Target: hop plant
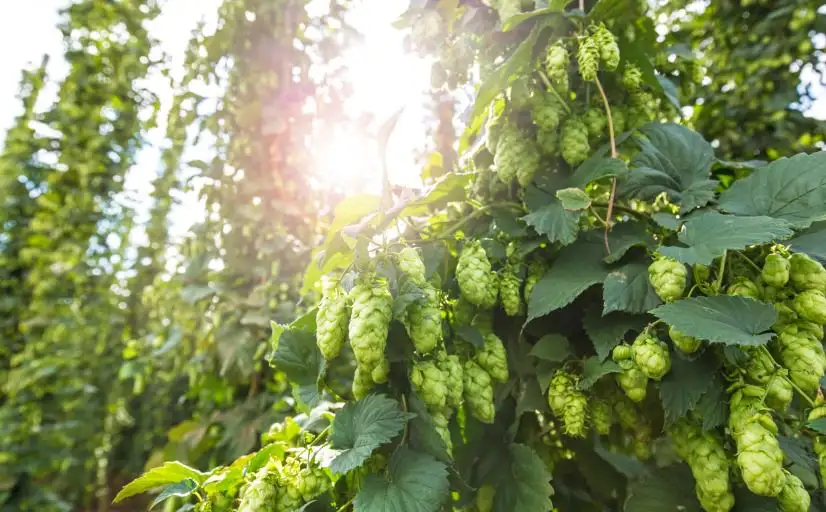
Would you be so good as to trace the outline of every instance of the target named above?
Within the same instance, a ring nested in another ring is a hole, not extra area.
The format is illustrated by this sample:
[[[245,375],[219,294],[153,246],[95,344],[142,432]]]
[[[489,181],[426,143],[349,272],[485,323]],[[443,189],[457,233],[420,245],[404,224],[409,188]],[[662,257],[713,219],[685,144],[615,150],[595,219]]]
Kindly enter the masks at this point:
[[[695,479],[697,496],[704,510],[711,512],[727,512],[733,508],[735,501],[729,475],[729,462],[721,442],[718,438],[709,432],[704,432],[701,427],[692,421],[683,418],[669,430],[669,435],[674,443],[676,452],[689,466]]]
[[[445,407],[448,392],[447,385],[447,377],[435,363],[430,361],[419,362],[415,363],[411,371],[410,381],[424,403],[432,410],[438,410]]]
[[[641,70],[633,64],[628,64],[626,60],[626,64],[622,76],[622,83],[625,88],[630,91],[636,91],[641,87],[643,78]]]
[[[826,270],[823,265],[802,253],[794,253],[790,258],[790,279],[795,289],[799,291],[814,290],[826,291]]]
[[[278,484],[277,477],[267,465],[258,471],[254,479],[243,487],[240,494],[240,502],[238,506],[238,512],[277,512],[272,503],[276,500],[278,492]]]
[[[607,400],[597,397],[592,400],[590,404],[590,416],[592,425],[598,434],[603,435],[607,435],[609,434],[614,421],[612,405]]]
[[[336,285],[325,277],[323,283],[322,299],[319,304],[316,316],[316,339],[318,347],[323,357],[328,361],[338,356],[347,336],[347,322],[348,322],[346,297],[339,291]]]
[[[642,372],[650,379],[659,381],[670,369],[671,365],[671,360],[667,345],[663,342],[655,337],[646,333],[644,333],[636,338],[632,346],[634,353],[634,360]]]
[[[499,279],[500,289],[499,293],[501,304],[507,316],[516,316],[522,313],[523,307],[521,300],[520,292],[522,283],[520,278],[513,265],[507,265],[503,271]]]
[[[568,394],[562,416],[565,434],[571,437],[584,438],[587,432],[586,423],[587,418],[588,400],[586,396],[581,392],[575,389]]]
[[[439,411],[431,412],[431,420],[434,428],[444,443],[447,453],[452,455],[452,442],[449,427],[449,419],[445,414]]]
[[[737,455],[736,459],[744,481],[749,490],[756,494],[764,496],[777,496],[783,488],[785,481],[785,476],[783,472],[783,454],[776,436],[776,426],[768,415],[761,413],[742,420],[732,432],[737,448]]]
[[[423,296],[408,306],[403,321],[407,332],[417,351],[421,354],[426,354],[432,351],[443,338],[441,311],[439,305],[439,292],[434,286],[424,281],[417,286]]]
[[[583,80],[588,81],[595,81],[599,67],[599,61],[601,57],[601,50],[595,38],[591,36],[586,36],[579,39],[579,45],[577,53],[577,60],[580,74]]]
[[[457,407],[461,404],[463,393],[463,369],[460,361],[458,355],[449,355],[443,351],[437,355],[438,364],[439,368],[446,377],[446,385],[447,389],[446,404],[451,407]]]
[[[541,156],[533,139],[527,136],[515,127],[509,125],[504,128],[499,140],[494,157],[494,165],[498,176],[501,181],[508,185],[515,177],[521,186],[525,187],[531,183],[541,163]]]
[[[658,257],[648,268],[649,280],[658,296],[665,302],[672,302],[682,297],[685,291],[687,279],[687,272],[685,266],[681,263],[673,259],[665,257]]]
[[[396,260],[398,268],[408,279],[418,284],[426,282],[426,271],[424,263],[419,254],[417,249],[410,247],[404,247],[396,256]]]
[[[331,482],[321,468],[315,467],[304,469],[297,477],[295,483],[298,491],[304,501],[310,501],[319,495],[328,491],[331,487]]]
[[[648,377],[632,359],[618,361],[622,371],[616,374],[616,378],[619,385],[630,399],[635,402],[640,402],[644,401],[647,394]]]
[[[570,118],[562,125],[560,142],[562,149],[562,155],[564,160],[571,165],[576,165],[587,159],[590,153],[590,146],[588,136],[588,129],[585,123],[579,118]]]
[[[738,278],[729,285],[726,291],[727,295],[734,296],[739,296],[756,299],[760,299],[761,295],[761,291],[755,282],[745,277]]]
[[[766,257],[761,273],[761,278],[763,282],[770,286],[780,288],[784,286],[788,283],[790,275],[790,260],[779,254],[771,254]]]
[[[547,269],[546,265],[541,260],[535,260],[529,264],[524,287],[524,298],[526,303],[529,303],[530,297],[535,285],[542,279]]]
[[[614,36],[604,24],[600,24],[593,33],[592,37],[599,49],[600,58],[606,70],[613,71],[617,69],[620,61],[620,52],[619,47]]]
[[[599,139],[602,135],[606,133],[607,119],[606,115],[601,109],[595,108],[591,108],[584,114],[583,121],[587,127],[589,136],[593,139]]]
[[[493,423],[495,415],[493,400],[493,389],[490,376],[481,366],[470,360],[465,362],[463,370],[464,382],[464,397],[472,415],[478,420],[483,423]]]
[[[365,397],[375,385],[371,374],[373,370],[367,370],[358,365],[354,373],[352,388],[352,393],[356,400],[359,400]]]
[[[484,336],[484,344],[480,350],[476,353],[476,362],[495,380],[501,382],[507,382],[509,376],[506,351],[502,342],[494,333],[489,333]]]
[[[572,393],[576,391],[576,379],[568,373],[562,370],[557,370],[551,380],[548,391],[548,401],[549,407],[556,417],[562,418],[567,401],[567,397]]]
[[[793,304],[794,311],[803,319],[818,324],[826,324],[826,296],[819,290],[811,289],[799,293],[794,299]]]
[[[669,329],[669,337],[677,348],[680,351],[685,354],[691,354],[696,352],[702,345],[702,341],[695,338],[684,334],[680,332],[672,326]]]
[[[556,44],[549,47],[545,61],[545,70],[550,80],[556,84],[561,86],[563,90],[568,90],[568,69],[570,57],[568,52],[565,47],[560,44]]]
[[[494,156],[505,124],[505,119],[502,111],[497,109],[497,102],[495,101],[490,104],[488,117],[485,125],[487,136],[485,140],[485,148]]]
[[[540,99],[532,104],[532,120],[539,130],[554,131],[559,127],[563,114],[562,107],[557,99],[553,94],[545,93]]]
[[[389,359],[383,358],[371,372],[370,377],[373,382],[377,384],[382,384],[387,382],[389,377],[390,367]]]
[[[813,447],[815,453],[818,457],[821,479],[821,486],[826,487],[826,436],[816,436]],[[808,421],[811,422],[822,418],[826,418],[826,405],[824,405],[822,399],[818,399],[816,403],[817,405],[808,413]]]
[[[390,324],[392,317],[392,298],[387,281],[382,279],[377,279],[370,282],[362,282],[353,287],[350,293],[353,302],[349,324],[349,331],[350,343],[359,366],[370,372],[383,358]]]
[[[791,330],[784,330],[779,333],[776,342],[776,350],[779,362],[788,370],[789,376],[793,383],[810,396],[814,396],[819,388],[821,378],[826,368],[826,357],[820,341],[804,334],[796,333]]]
[[[785,477],[785,483],[781,492],[778,496],[778,500],[781,512],[808,512],[811,505],[811,498],[804,485],[800,479],[796,476],[787,471],[784,471]]]
[[[456,278],[462,294],[471,304],[486,309],[495,306],[498,294],[498,288],[495,275],[491,270],[491,265],[484,249],[478,241],[474,241],[465,246],[458,259],[456,269]]]

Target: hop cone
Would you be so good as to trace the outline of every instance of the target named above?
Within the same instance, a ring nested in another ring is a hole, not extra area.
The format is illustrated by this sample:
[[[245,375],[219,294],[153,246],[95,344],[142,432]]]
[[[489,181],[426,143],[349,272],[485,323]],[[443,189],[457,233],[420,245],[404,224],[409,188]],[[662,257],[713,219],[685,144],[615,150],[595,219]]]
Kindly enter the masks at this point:
[[[642,372],[649,378],[658,381],[670,370],[671,364],[670,355],[666,344],[653,336],[644,333],[637,337],[632,346],[634,353],[634,360]]]
[[[697,351],[700,347],[702,343],[701,341],[693,337],[685,335],[680,332],[672,326],[669,329],[669,336],[676,348],[685,354],[691,354]]]
[[[567,90],[569,57],[568,51],[561,44],[557,44],[550,47],[548,50],[545,62],[545,70],[550,80],[557,84],[564,85],[564,90]]]
[[[799,293],[794,299],[792,308],[802,318],[808,321],[818,324],[826,324],[826,297],[822,291],[811,289]]]
[[[826,270],[823,265],[804,254],[800,253],[794,253],[790,258],[790,279],[794,287],[799,291],[812,290],[826,291]]]
[[[525,281],[524,292],[524,298],[526,303],[528,303],[534,287],[541,279],[544,275],[547,269],[546,265],[542,261],[536,260],[529,265]]]
[[[579,46],[577,54],[577,58],[580,74],[583,80],[588,81],[595,81],[599,67],[599,61],[601,57],[601,50],[596,40],[592,37],[585,37],[580,39]]]
[[[685,460],[691,469],[696,482],[696,494],[705,511],[727,512],[734,507],[734,497],[729,475],[729,462],[721,442],[711,432],[704,432],[696,423],[683,419],[668,432],[676,446],[680,445],[676,452]]]
[[[365,397],[375,385],[371,374],[372,370],[367,370],[360,366],[358,366],[355,371],[352,386],[352,393],[356,400],[359,400]],[[378,368],[379,366],[374,367]]]
[[[512,265],[508,265],[504,270],[500,278],[500,300],[505,313],[509,316],[518,316],[522,311],[522,304],[520,295],[521,283],[519,276]]]
[[[295,484],[299,493],[304,501],[310,501],[317,496],[326,492],[331,488],[331,483],[322,469],[317,467],[306,469],[297,475]]]
[[[564,408],[562,418],[566,435],[579,438],[584,438],[587,432],[586,424],[587,416],[588,400],[586,396],[577,390],[568,394]]]
[[[447,385],[447,377],[435,363],[429,361],[415,363],[412,369],[410,379],[413,386],[422,400],[430,409],[437,410],[445,407],[448,392]]]
[[[791,381],[809,395],[814,396],[819,388],[821,378],[826,368],[826,358],[821,342],[810,336],[794,334],[792,330],[783,330],[778,336],[776,346],[779,362],[788,370]]]
[[[811,505],[811,498],[802,482],[797,476],[785,471],[785,483],[781,492],[778,496],[778,500],[781,512],[808,512]]]
[[[821,485],[826,488],[826,436],[816,436],[813,447],[815,453],[818,457],[821,477]],[[809,412],[808,417],[809,422],[826,417],[826,405],[823,405],[822,401],[819,400],[815,403],[819,404]]]
[[[594,398],[590,404],[590,414],[591,422],[597,432],[601,435],[609,435],[614,420],[613,415],[613,410],[609,402],[600,398]]]
[[[449,427],[449,419],[441,412],[433,412],[431,415],[431,420],[435,430],[438,433],[444,444],[448,454],[452,454],[452,442]]]
[[[761,277],[763,282],[770,286],[780,288],[784,286],[788,283],[790,276],[790,261],[780,254],[771,254],[766,257],[761,273]]]
[[[612,71],[617,69],[620,61],[620,52],[619,47],[614,36],[607,28],[604,24],[600,24],[592,36],[596,44],[599,49],[600,57],[607,70]]]
[[[648,268],[649,280],[658,296],[665,302],[672,302],[682,297],[685,291],[687,279],[687,272],[685,266],[681,263],[670,258],[660,257],[655,260]]]
[[[388,381],[390,369],[390,364],[387,358],[383,358],[377,365],[370,373],[370,377],[373,382],[377,384],[382,384]]]
[[[350,292],[353,302],[349,324],[349,330],[350,342],[356,359],[359,365],[370,371],[383,359],[390,324],[392,317],[392,297],[388,284],[385,280],[376,280],[372,282],[358,283]]]
[[[245,485],[241,491],[240,502],[238,508],[238,512],[276,512],[274,505],[278,491],[277,477],[270,473],[270,469],[266,466],[258,471],[254,479]]]
[[[422,283],[426,281],[426,274],[424,262],[422,260],[416,248],[406,247],[399,252],[396,258],[398,267],[401,272],[412,281],[418,284]]]
[[[612,108],[612,118],[614,129],[615,134],[621,134],[626,131],[627,125],[626,113],[623,109],[619,108]]]
[[[487,136],[485,142],[486,149],[492,154],[495,154],[505,123],[505,119],[501,112],[497,112],[496,107],[496,102],[492,102],[489,109],[489,114],[486,123],[486,130]]]
[[[490,375],[480,366],[471,360],[464,363],[464,397],[472,415],[478,420],[483,423],[493,423],[495,415],[493,400],[493,389]]]
[[[766,427],[760,419],[747,420],[746,425],[739,431],[735,438],[738,450],[737,463],[741,471],[743,480],[751,492],[764,496],[777,496],[782,491],[785,481],[785,476],[783,470],[783,453],[773,432]]]
[[[633,360],[626,360],[618,362],[623,371],[616,374],[616,378],[619,385],[630,399],[635,402],[641,402],[646,399],[648,379],[646,375]]]
[[[622,83],[625,88],[630,91],[636,91],[641,87],[643,78],[641,70],[634,65],[630,64],[626,63],[622,78]]]
[[[456,269],[456,276],[458,284],[463,296],[473,305],[486,309],[492,308],[496,303],[498,292],[495,274],[491,272],[491,266],[484,249],[479,242],[475,241],[466,245],[458,258]]]
[[[741,277],[737,279],[729,285],[726,291],[727,295],[734,296],[739,296],[756,299],[760,299],[761,293],[757,285],[752,281],[750,279]]]
[[[541,157],[534,141],[515,127],[508,126],[503,129],[494,157],[494,165],[498,176],[501,181],[507,184],[516,178],[523,187],[531,183],[540,165]]]
[[[590,108],[584,115],[583,120],[587,128],[589,136],[593,139],[598,139],[606,133],[607,122],[607,118],[605,114],[601,109],[595,108]]]
[[[323,357],[328,360],[332,359],[338,356],[347,336],[347,322],[348,322],[346,297],[336,289],[332,283],[327,282],[325,277],[322,298],[316,316],[316,338],[318,347]]]
[[[587,159],[590,153],[590,146],[588,136],[588,129],[584,122],[578,118],[570,118],[562,126],[560,143],[562,147],[562,155],[564,160],[571,165],[576,165]]]
[[[538,147],[543,154],[556,157],[559,149],[560,137],[558,129],[551,129],[539,128],[537,131],[537,135],[536,142]]]
[[[457,407],[461,404],[463,393],[463,369],[460,361],[458,355],[449,355],[445,352],[440,352],[437,357],[439,368],[446,377],[447,394],[446,399],[446,404],[451,407]]]
[[[476,353],[476,361],[493,379],[503,383],[507,382],[509,373],[505,348],[501,340],[494,333],[489,333],[484,336],[484,346]]]
[[[417,287],[424,296],[408,306],[403,321],[407,332],[417,351],[421,354],[430,353],[439,343],[443,337],[441,311],[439,307],[439,294],[436,288],[427,282],[423,281]]]
[[[532,119],[537,128],[541,130],[553,131],[558,128],[563,114],[562,107],[554,95],[547,93],[540,98],[540,100],[533,103],[532,108]]]
[[[562,418],[567,401],[567,397],[572,393],[576,391],[576,381],[574,377],[562,370],[557,370],[551,380],[548,391],[548,401],[549,407],[556,417]]]
[[[794,393],[792,384],[786,376],[788,372],[784,370],[777,372],[769,381],[767,387],[766,405],[775,410],[781,412],[785,410],[792,401]]]

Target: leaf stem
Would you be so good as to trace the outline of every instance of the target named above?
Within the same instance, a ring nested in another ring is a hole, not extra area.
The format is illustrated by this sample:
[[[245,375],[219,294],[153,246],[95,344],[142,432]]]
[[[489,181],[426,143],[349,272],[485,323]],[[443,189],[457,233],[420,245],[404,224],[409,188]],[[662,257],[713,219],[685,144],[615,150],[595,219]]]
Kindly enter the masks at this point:
[[[607,96],[601,83],[598,77],[595,77],[595,83],[602,98],[606,113],[609,132],[609,139],[611,151],[611,158],[615,160],[618,156],[615,137],[612,114]],[[605,247],[610,255],[610,249],[608,235],[611,229],[612,216],[616,197],[617,181],[616,176],[612,176],[612,182],[611,191],[608,204],[606,216],[606,225],[604,235]],[[584,10],[584,0],[580,0],[580,5]]]
[[[725,272],[727,253],[725,250],[722,256],[719,267],[716,285],[717,290],[722,290],[722,284]]]
[[[736,254],[741,257],[755,269],[758,273],[762,273],[762,269],[758,266],[749,258],[746,255],[739,251],[735,251]]]
[[[560,95],[553,86],[546,74],[540,70],[539,73],[541,79],[546,86],[548,91],[555,96],[559,103],[564,109],[566,114],[569,115],[571,114],[571,109]]]
[[[346,508],[352,504],[355,498],[355,496],[351,498],[339,508],[338,508],[336,512],[343,512]]]
[[[815,407],[816,405],[814,401],[798,386],[788,377],[784,377],[799,394],[807,401],[810,406]],[[760,345],[760,347],[776,366],[776,367],[783,368],[783,366],[776,361],[771,353],[765,345]]]

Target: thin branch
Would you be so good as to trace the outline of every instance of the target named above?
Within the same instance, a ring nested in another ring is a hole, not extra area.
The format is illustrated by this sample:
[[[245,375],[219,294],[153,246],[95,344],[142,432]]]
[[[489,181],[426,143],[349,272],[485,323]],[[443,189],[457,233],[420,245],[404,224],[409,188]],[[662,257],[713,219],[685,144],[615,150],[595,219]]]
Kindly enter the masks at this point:
[[[606,113],[609,131],[609,139],[611,151],[611,158],[615,160],[618,156],[615,137],[612,114],[607,96],[602,85],[597,76],[595,82],[603,101]],[[617,181],[615,175],[612,179],[612,184],[606,217],[606,226],[604,234],[605,247],[610,255],[610,249],[608,235],[611,229],[611,225],[612,217],[616,195]],[[585,0],[580,0],[582,6]]]

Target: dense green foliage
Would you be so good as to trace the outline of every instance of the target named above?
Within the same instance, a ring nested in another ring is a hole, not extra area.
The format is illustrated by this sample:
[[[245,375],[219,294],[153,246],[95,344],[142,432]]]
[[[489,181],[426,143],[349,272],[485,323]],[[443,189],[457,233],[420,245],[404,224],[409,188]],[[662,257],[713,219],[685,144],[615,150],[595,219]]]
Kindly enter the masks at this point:
[[[195,30],[168,114],[160,168],[145,217],[124,197],[124,182],[160,112],[159,102],[140,80],[163,65],[145,28],[162,7],[149,0],[79,1],[63,14],[68,72],[53,106],[35,108],[47,78],[46,65],[26,73],[21,85],[22,114],[7,135],[0,161],[0,335],[0,503],[4,510],[105,510],[123,484],[117,507],[145,507],[134,495],[158,489],[167,509],[230,510],[376,510],[551,510],[621,510],[802,510],[826,506],[819,482],[825,468],[820,380],[826,367],[821,341],[826,315],[823,226],[826,165],[821,154],[790,156],[822,146],[823,127],[800,113],[799,69],[822,58],[810,41],[824,24],[814,2],[714,2],[699,14],[668,1],[650,13],[645,2],[588,1],[582,11],[563,2],[414,2],[397,25],[410,31],[410,48],[438,58],[433,72],[434,149],[422,177],[430,187],[418,196],[395,204],[386,182],[383,196],[340,197],[310,185],[308,135],[345,121],[341,108],[345,88],[334,58],[350,42],[343,1],[310,18],[303,1],[225,0],[215,33]],[[197,189],[204,216],[181,241],[172,237],[178,197]],[[460,135],[454,131],[452,89],[475,89]],[[658,43],[649,15],[672,30]],[[677,105],[695,106],[682,120]]]

